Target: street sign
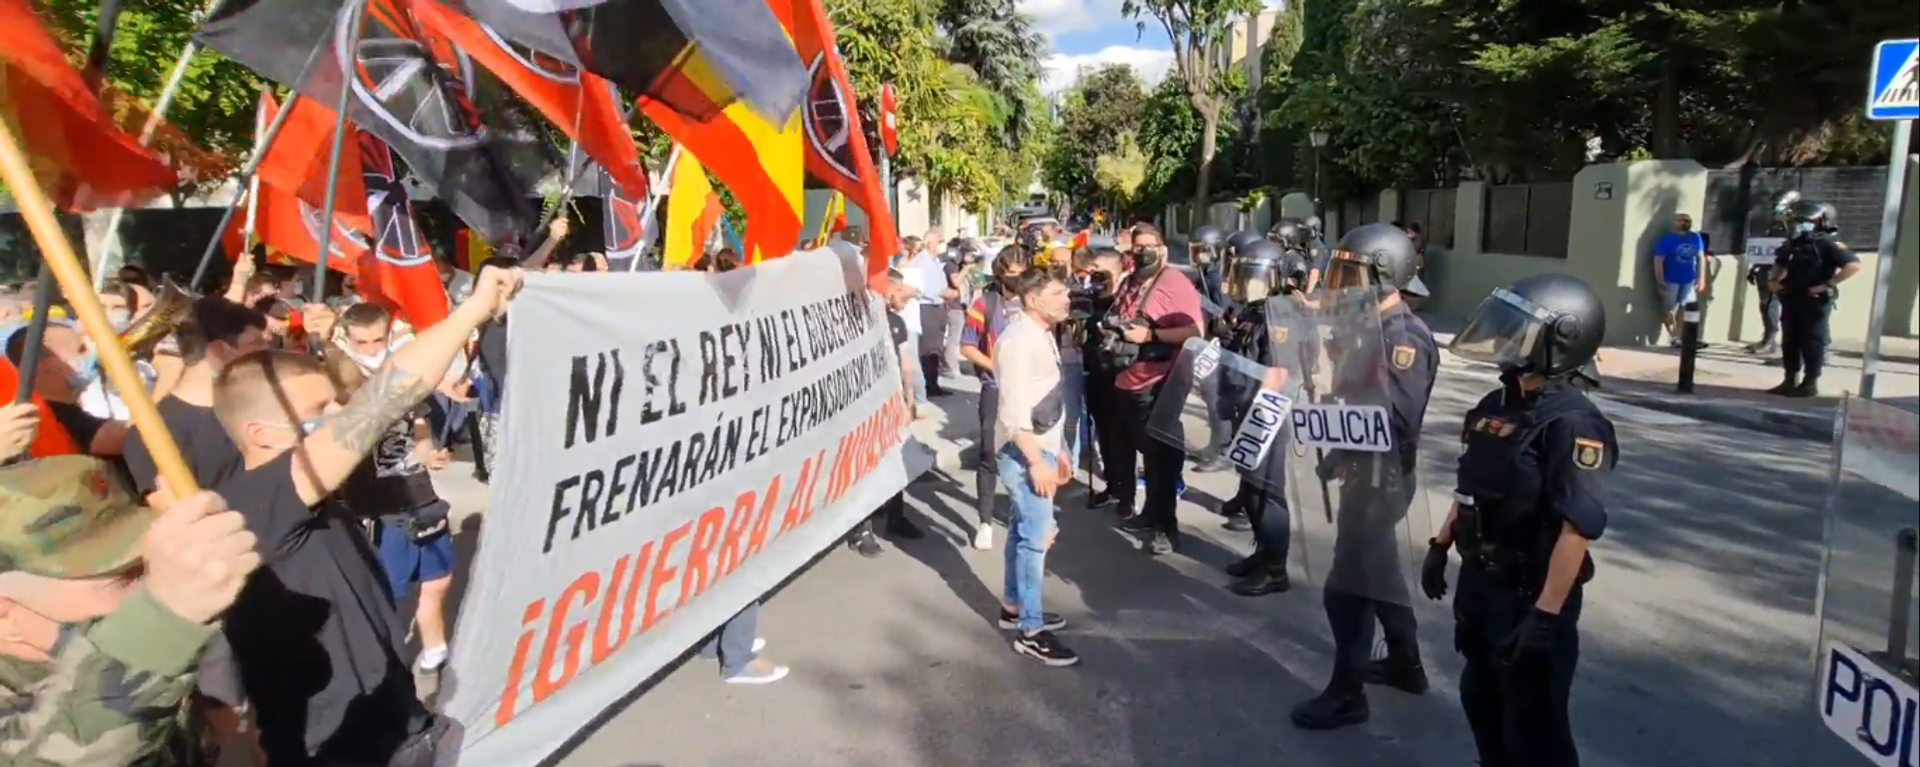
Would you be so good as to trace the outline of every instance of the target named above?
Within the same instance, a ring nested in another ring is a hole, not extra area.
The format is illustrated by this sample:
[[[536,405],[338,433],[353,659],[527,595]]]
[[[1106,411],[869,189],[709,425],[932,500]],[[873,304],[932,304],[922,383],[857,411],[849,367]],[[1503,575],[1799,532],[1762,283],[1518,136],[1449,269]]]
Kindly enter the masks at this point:
[[[880,133],[886,156],[897,155],[898,140],[897,135],[897,98],[894,88],[891,84],[883,84],[880,96]]]
[[[1913,120],[1920,117],[1920,40],[1883,40],[1876,46],[1871,69],[1867,116],[1873,120]]]

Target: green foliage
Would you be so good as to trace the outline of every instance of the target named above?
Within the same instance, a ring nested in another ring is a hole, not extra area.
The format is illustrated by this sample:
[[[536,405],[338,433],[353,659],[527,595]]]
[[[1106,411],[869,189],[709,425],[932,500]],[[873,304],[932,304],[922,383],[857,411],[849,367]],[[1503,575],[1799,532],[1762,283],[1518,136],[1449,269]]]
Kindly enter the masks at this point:
[[[1100,68],[1082,73],[1078,81],[1060,96],[1059,119],[1055,125],[1053,139],[1041,167],[1041,180],[1048,189],[1075,199],[1093,199],[1103,192],[1094,175],[1096,158],[1117,151],[1122,134],[1142,135],[1143,118],[1147,111],[1147,95],[1138,74],[1128,65],[1107,65]],[[1157,156],[1152,148],[1142,144],[1140,148],[1150,156]]]
[[[1140,149],[1133,132],[1124,132],[1118,137],[1115,150],[1101,155],[1095,159],[1094,179],[1098,187],[1112,199],[1124,206],[1133,202],[1140,190],[1146,176],[1148,159]]]
[[[1271,173],[1309,151],[1298,136],[1321,127],[1333,137],[1326,154],[1329,193],[1445,183],[1467,175],[1499,182],[1566,178],[1587,162],[1630,157],[1693,158],[1711,166],[1753,161],[1774,164],[1843,164],[1884,160],[1884,131],[1859,118],[1867,58],[1875,40],[1915,29],[1911,1],[1869,0],[1847,5],[1770,0],[1588,0],[1573,4],[1543,0],[1304,0],[1297,53],[1268,48],[1260,107],[1269,147],[1262,165]],[[1299,183],[1301,172],[1278,173],[1281,183]]]
[[[1166,36],[1173,50],[1173,70],[1169,78],[1182,87],[1201,126],[1198,150],[1193,156],[1197,169],[1193,193],[1196,211],[1210,201],[1212,164],[1217,154],[1222,112],[1232,104],[1233,74],[1236,69],[1225,66],[1218,52],[1233,41],[1229,31],[1235,21],[1253,16],[1265,9],[1262,0],[1123,0],[1121,13],[1134,20],[1142,36],[1147,32],[1150,18]]]

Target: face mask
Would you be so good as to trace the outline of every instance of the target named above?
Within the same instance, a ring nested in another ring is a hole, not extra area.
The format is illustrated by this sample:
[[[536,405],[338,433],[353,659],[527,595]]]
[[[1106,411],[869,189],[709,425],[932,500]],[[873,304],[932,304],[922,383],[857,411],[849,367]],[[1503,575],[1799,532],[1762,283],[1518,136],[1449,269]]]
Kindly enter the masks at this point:
[[[306,287],[304,281],[296,280],[291,283],[292,287],[292,293],[297,296],[307,295]]]
[[[117,332],[123,332],[131,325],[131,315],[130,311],[124,308],[114,308],[107,310],[106,314],[110,324]]]
[[[1148,270],[1159,263],[1159,255],[1156,248],[1146,247],[1137,247],[1129,253],[1135,270]]]
[[[76,389],[83,389],[91,385],[99,377],[99,366],[97,356],[89,351],[78,363],[70,376],[71,385]]]
[[[354,354],[353,356],[357,363],[370,372],[379,369],[385,362],[389,356],[389,352],[384,351],[379,353],[370,355]]]

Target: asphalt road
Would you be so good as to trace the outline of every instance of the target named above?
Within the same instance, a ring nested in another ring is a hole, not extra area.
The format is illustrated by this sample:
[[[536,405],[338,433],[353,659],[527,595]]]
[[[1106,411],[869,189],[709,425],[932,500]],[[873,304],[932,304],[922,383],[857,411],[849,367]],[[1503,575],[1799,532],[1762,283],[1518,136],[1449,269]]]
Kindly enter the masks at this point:
[[[1330,645],[1318,594],[1309,589],[1251,600],[1228,594],[1218,568],[1251,548],[1249,536],[1225,531],[1208,509],[1233,492],[1229,474],[1191,474],[1181,514],[1189,539],[1180,555],[1154,560],[1109,526],[1107,511],[1083,511],[1084,494],[1064,496],[1060,541],[1048,560],[1047,604],[1071,622],[1062,637],[1085,658],[1076,669],[1049,669],[1014,654],[992,622],[1004,554],[967,549],[964,522],[972,517],[971,473],[948,463],[910,487],[913,509],[933,534],[870,561],[837,549],[769,599],[760,624],[768,658],[794,668],[789,679],[764,688],[723,685],[713,662],[690,659],[571,742],[556,763],[568,767],[1189,767],[1220,765],[1328,767],[1451,767],[1476,763],[1457,701],[1458,657],[1451,652],[1451,620],[1443,604],[1423,602],[1421,635],[1435,689],[1423,698],[1375,690],[1372,723],[1332,734],[1296,732],[1287,722],[1288,708],[1323,685]],[[1827,447],[1607,401],[1623,443],[1611,529],[1594,551],[1599,568],[1581,625],[1584,656],[1573,707],[1585,765],[1611,767],[1717,764],[1774,767],[1853,763],[1813,717],[1809,653]],[[1493,380],[1449,363],[1436,390],[1423,439],[1423,484],[1436,515],[1445,511],[1462,414]],[[919,427],[948,439],[969,439],[973,395],[958,393],[933,414]]]

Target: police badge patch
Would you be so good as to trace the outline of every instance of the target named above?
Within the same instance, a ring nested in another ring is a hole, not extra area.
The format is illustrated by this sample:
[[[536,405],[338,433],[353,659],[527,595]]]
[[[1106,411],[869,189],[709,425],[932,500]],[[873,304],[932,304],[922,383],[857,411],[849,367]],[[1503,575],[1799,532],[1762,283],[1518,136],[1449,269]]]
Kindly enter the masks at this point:
[[[1575,438],[1573,459],[1576,467],[1582,470],[1594,470],[1599,468],[1604,458],[1605,448],[1601,441],[1587,438]]]
[[[1406,370],[1412,368],[1417,356],[1417,350],[1412,345],[1397,345],[1393,348],[1391,360],[1394,367],[1401,370]]]

